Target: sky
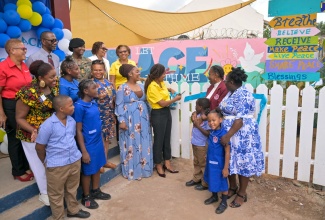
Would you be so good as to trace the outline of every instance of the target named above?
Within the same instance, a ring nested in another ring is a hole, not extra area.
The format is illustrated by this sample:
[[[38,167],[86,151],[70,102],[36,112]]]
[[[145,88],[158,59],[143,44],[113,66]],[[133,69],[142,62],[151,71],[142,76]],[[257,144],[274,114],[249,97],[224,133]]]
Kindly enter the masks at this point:
[[[111,0],[114,2],[131,6],[148,9],[162,11],[173,12],[192,1],[193,0]],[[270,0],[255,0],[257,1],[252,4],[252,7],[260,13],[264,15],[264,19],[269,21],[273,18],[268,17],[268,1]],[[325,13],[318,13],[317,18],[317,22],[324,21],[325,21]]]

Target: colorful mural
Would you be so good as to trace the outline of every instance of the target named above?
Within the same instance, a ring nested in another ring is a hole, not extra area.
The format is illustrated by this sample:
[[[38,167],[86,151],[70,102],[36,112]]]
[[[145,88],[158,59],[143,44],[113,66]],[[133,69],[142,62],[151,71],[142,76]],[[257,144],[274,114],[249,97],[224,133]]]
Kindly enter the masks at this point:
[[[245,69],[248,76],[247,82],[252,84],[255,88],[265,80],[260,76],[264,72],[266,51],[265,39],[217,39],[213,40],[196,40],[166,41],[153,44],[139,45],[131,47],[131,59],[135,61],[140,69],[142,77],[146,77],[149,73],[150,69],[154,63],[161,63],[168,69],[167,81],[180,83],[185,81],[191,83],[196,82],[203,83],[208,81],[207,76],[209,68],[213,65],[218,65],[222,66],[226,74],[230,71],[232,67],[236,67],[240,66]],[[107,57],[112,64],[116,59],[115,49],[110,49],[107,53]]]
[[[227,74],[232,68],[240,66],[245,69],[248,76],[247,82],[252,84],[255,87],[264,82],[264,80],[261,75],[264,71],[266,55],[266,50],[265,39],[215,39],[213,40],[189,40],[167,41],[151,44],[131,46],[131,54],[130,58],[136,62],[141,71],[141,76],[146,77],[149,73],[151,67],[156,63],[161,63],[168,69],[167,81],[180,83],[185,81],[189,83],[197,82],[204,83],[208,81],[207,76],[209,68],[213,65],[221,65]],[[28,49],[27,57],[38,50],[41,46],[34,31],[30,31],[22,34],[20,38],[25,44]],[[110,48],[107,52],[107,58],[112,64],[117,58],[114,48]],[[0,47],[0,60],[5,59],[7,55],[4,49]],[[91,56],[90,48],[85,53],[86,58]]]

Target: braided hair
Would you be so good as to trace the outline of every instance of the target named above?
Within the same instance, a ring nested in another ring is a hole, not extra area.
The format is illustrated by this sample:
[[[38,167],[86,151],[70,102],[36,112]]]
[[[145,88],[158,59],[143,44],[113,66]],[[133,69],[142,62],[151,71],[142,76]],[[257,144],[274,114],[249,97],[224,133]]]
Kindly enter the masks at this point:
[[[72,56],[66,56],[64,62],[63,60],[60,67],[61,71],[61,76],[68,75],[68,74],[67,70],[70,69],[72,69],[73,66],[78,64],[73,60]]]
[[[145,93],[147,93],[148,85],[149,87],[150,83],[156,79],[157,79],[163,75],[165,71],[165,67],[161,64],[157,63],[159,64],[154,64],[150,70],[150,72],[145,82],[145,87],[144,85]]]
[[[219,75],[219,76],[222,80],[224,77],[224,71],[222,67],[218,65],[215,65],[210,68],[215,74]]]
[[[91,79],[84,79],[79,83],[78,88],[79,88],[78,95],[82,100],[85,96],[84,90],[89,88],[92,84],[97,84]]]

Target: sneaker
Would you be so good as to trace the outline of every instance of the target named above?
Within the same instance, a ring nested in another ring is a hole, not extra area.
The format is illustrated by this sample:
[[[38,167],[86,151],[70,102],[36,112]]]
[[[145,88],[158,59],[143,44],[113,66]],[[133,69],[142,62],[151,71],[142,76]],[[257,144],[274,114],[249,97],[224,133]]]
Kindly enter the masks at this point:
[[[87,208],[92,209],[97,209],[99,206],[95,200],[89,195],[85,196],[84,195],[81,201],[82,205],[83,205]]]
[[[41,201],[44,205],[49,206],[50,206],[50,204],[49,199],[47,194],[44,194],[40,193],[39,196],[39,201]]]
[[[100,190],[100,188],[99,188],[95,190],[91,190],[91,194],[94,199],[105,200],[107,200],[111,199],[111,198],[110,194],[105,193]]]
[[[68,212],[67,217],[72,218],[72,217],[77,218],[86,218],[90,217],[90,213],[81,209],[75,214],[69,214]]]

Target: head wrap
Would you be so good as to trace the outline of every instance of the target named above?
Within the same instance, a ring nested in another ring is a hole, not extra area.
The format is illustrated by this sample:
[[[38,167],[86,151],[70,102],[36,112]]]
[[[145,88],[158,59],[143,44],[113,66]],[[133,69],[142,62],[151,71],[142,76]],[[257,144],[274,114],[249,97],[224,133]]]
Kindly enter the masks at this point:
[[[130,64],[122,64],[119,69],[119,71],[122,76],[127,78],[128,73],[132,71],[132,69],[136,66],[134,66]]]
[[[71,40],[69,44],[69,50],[72,51],[73,51],[73,48],[77,48],[82,46],[85,45],[85,41],[83,39],[79,38],[75,38],[71,39]]]

